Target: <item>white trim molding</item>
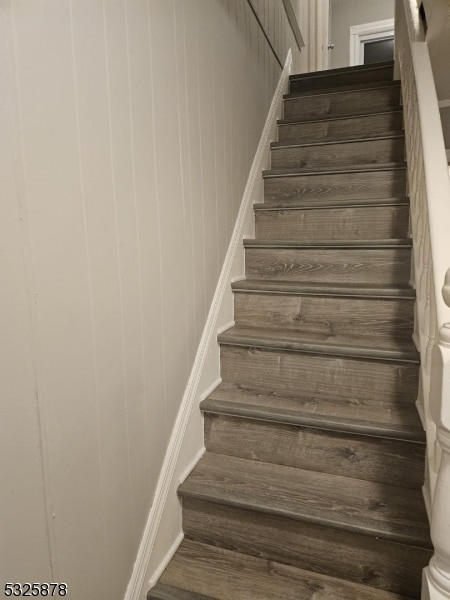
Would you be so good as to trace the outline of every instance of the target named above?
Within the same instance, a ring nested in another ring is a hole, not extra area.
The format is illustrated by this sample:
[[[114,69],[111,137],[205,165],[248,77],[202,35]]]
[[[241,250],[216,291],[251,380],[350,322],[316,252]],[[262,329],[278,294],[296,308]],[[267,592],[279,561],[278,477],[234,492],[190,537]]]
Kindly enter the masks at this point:
[[[356,25],[350,27],[350,37],[349,60],[350,67],[351,66],[363,64],[363,46],[365,42],[386,39],[394,36],[395,27],[393,18],[384,20]]]
[[[308,38],[309,54],[309,71],[315,71],[326,70],[328,67],[328,38],[329,16],[330,4],[329,0],[309,0],[308,6],[309,10],[309,34]]]
[[[233,322],[233,296],[230,282],[245,277],[245,256],[242,240],[246,237],[254,237],[254,226],[253,203],[263,199],[263,187],[262,170],[268,168],[270,159],[270,142],[276,139],[277,119],[282,117],[283,95],[287,92],[292,63],[292,54],[289,50],[269,111],[249,175],[234,229],[194,363],[164,460],[153,501],[124,600],[145,600],[147,592],[156,582],[183,539],[181,520],[181,504],[177,495],[177,488],[201,457],[204,451],[203,419],[199,407],[200,403],[220,382],[220,352],[216,333]]]

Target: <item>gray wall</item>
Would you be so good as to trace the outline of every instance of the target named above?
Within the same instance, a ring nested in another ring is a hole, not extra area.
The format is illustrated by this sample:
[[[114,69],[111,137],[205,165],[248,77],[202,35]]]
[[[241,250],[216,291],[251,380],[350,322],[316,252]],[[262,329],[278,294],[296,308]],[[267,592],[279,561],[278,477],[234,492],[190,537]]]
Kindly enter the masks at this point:
[[[349,65],[349,34],[350,26],[393,18],[394,16],[394,0],[330,0],[330,17],[329,42],[334,44],[334,49],[330,51],[330,60],[329,64],[330,68],[335,68],[344,67]]]

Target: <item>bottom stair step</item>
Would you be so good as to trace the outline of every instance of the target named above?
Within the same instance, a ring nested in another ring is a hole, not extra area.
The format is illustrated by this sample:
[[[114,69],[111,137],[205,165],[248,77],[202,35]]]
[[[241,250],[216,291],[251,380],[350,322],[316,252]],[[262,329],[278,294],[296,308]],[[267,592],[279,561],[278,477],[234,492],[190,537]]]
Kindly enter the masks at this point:
[[[229,600],[233,598],[241,600],[315,600],[407,600],[408,597],[341,580],[289,566],[192,541],[184,540],[156,587],[149,591],[147,600]]]

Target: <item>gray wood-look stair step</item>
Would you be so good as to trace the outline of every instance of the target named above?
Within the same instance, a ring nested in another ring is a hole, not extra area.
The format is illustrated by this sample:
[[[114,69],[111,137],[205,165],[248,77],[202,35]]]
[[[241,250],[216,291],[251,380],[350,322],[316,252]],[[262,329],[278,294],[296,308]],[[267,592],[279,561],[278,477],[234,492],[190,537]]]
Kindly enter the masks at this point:
[[[341,85],[337,86],[332,84],[330,86],[322,87],[318,87],[310,89],[301,89],[290,91],[282,97],[285,99],[287,98],[298,97],[317,96],[318,95],[346,92],[352,91],[353,92],[361,91],[367,89],[372,89],[380,87],[386,88],[387,87],[398,87],[399,81],[381,80],[379,81],[367,82],[354,84],[350,83],[346,85]]]
[[[350,115],[354,116],[395,109],[400,109],[400,85],[387,85],[367,88],[360,90],[337,91],[303,96],[290,95],[285,97],[283,119],[299,118],[303,121],[312,120],[328,117],[346,116]]]
[[[339,86],[354,85],[377,82],[384,82],[393,80],[393,62],[385,62],[372,65],[365,65],[350,68],[346,67],[296,75],[291,75],[289,79],[290,92],[316,89]]]
[[[158,583],[155,587],[150,590],[147,595],[147,600],[214,600],[214,597],[210,596],[206,596],[202,594],[177,587],[166,585],[162,583]],[[191,548],[192,542],[186,542],[180,551],[182,553],[187,544],[187,550],[191,556],[190,557],[191,561],[193,558]],[[178,556],[176,556],[174,562],[170,565],[169,574],[171,573],[172,569],[177,567],[177,562]],[[200,567],[198,570],[198,576],[202,576]],[[207,578],[207,571],[204,572],[203,577]],[[185,585],[186,581],[183,581],[183,585]]]
[[[431,549],[429,526],[423,503],[421,491],[379,484],[373,482],[312,471],[216,454],[207,452],[178,490],[180,496],[258,512],[375,537],[400,543]]]
[[[338,432],[411,441],[419,443],[425,443],[425,435],[414,402],[414,397],[402,398],[398,396],[384,400],[380,397],[367,398],[363,395],[359,399],[334,396],[316,392],[309,395],[303,394],[301,387],[294,396],[287,396],[282,393],[261,387],[247,387],[224,381],[201,403],[201,410],[210,413],[313,428]],[[423,472],[418,475],[423,478]]]
[[[334,244],[327,247],[313,244],[307,246],[305,242],[302,247],[280,243],[274,244],[276,240],[246,245],[246,277],[252,279],[304,283],[308,282],[334,284],[353,284],[359,286],[373,284],[381,286],[408,285],[410,276],[411,250],[408,246],[374,247],[354,247]]]
[[[390,239],[372,240],[368,239],[344,240],[333,240],[323,239],[307,241],[292,239],[279,239],[269,240],[248,238],[243,240],[244,247],[249,248],[292,248],[297,249],[312,248],[325,249],[329,248],[338,249],[367,249],[390,248],[412,248],[412,241],[408,239]]]
[[[310,333],[331,336],[358,337],[362,335],[390,340],[397,339],[411,340],[414,327],[414,303],[411,298],[390,298],[345,296],[336,294],[332,295],[294,294],[271,293],[267,291],[263,293],[240,291],[234,298],[235,324],[240,327],[265,327],[276,328],[281,331],[289,330],[300,336]]]
[[[419,599],[421,584],[421,571],[431,558],[431,550],[396,543],[364,534],[353,533],[329,527],[240,508],[184,497],[183,502],[183,519],[186,538],[265,559],[308,570],[338,578],[343,581],[351,581]]]
[[[386,113],[356,117],[343,117],[335,119],[327,119],[315,121],[303,122],[296,120],[278,122],[278,144],[303,143],[325,141],[338,141],[342,139],[357,139],[363,136],[369,139],[374,136],[386,134],[402,134],[402,111],[391,111]]]
[[[289,93],[283,97],[283,118],[278,121],[278,141],[271,144],[271,168],[263,173],[264,203],[255,204],[255,239],[244,239],[246,280],[233,282],[235,325],[219,335],[221,382],[200,405],[204,420],[206,452],[177,491],[181,500],[184,539],[156,585],[147,595],[148,600],[409,600],[421,597],[421,576],[433,553],[422,490],[427,439],[415,405],[419,387],[419,355],[412,340],[415,292],[410,287],[412,244],[408,238],[409,211],[400,82],[393,80],[393,61],[383,63],[289,76]]]
[[[347,166],[351,167],[356,161],[360,164],[375,165],[398,164],[405,160],[404,135],[381,136],[370,139],[362,139],[325,142],[310,144],[296,144],[272,147],[271,158],[271,169],[308,169],[320,167],[331,167],[335,165],[339,167]]]
[[[375,285],[356,286],[351,284],[343,285],[333,285],[317,283],[312,281],[308,283],[286,283],[278,281],[246,279],[242,279],[232,283],[232,288],[234,292],[285,294],[324,296],[360,297],[365,298],[402,298],[415,299],[415,291],[409,286],[390,286],[382,287]]]
[[[407,600],[407,597],[340,580],[308,571],[240,553],[185,539],[162,576],[161,583],[149,593],[148,600],[279,600],[364,600]],[[178,590],[173,586],[184,588],[189,591]]]
[[[259,390],[262,394],[296,398],[300,396],[307,398],[332,398],[339,404],[343,400],[354,404],[356,409],[363,397],[368,403],[378,402],[382,405],[390,406],[405,403],[411,405],[417,399],[418,385],[418,371],[417,364],[409,361],[397,361],[345,356],[337,354],[322,354],[291,351],[275,348],[250,345],[222,344],[220,349],[222,381],[244,389]],[[261,388],[262,382],[267,382],[266,387]]]
[[[303,241],[312,240],[325,237],[331,241],[368,239],[377,240],[399,238],[406,238],[408,234],[409,222],[409,203],[387,205],[385,204],[368,203],[364,205],[327,208],[320,206],[316,208],[290,207],[282,209],[264,205],[255,208],[255,234],[257,239],[299,239]]]
[[[268,201],[261,203],[255,203],[253,207],[255,211],[272,210],[276,209],[289,210],[294,210],[298,209],[309,210],[343,208],[351,208],[377,206],[409,206],[409,197],[375,198],[368,197],[360,198],[353,198],[349,199],[344,197],[317,199],[281,200]]]
[[[385,361],[402,361],[414,363],[419,363],[419,355],[412,341],[400,338],[388,338],[372,336],[369,331],[359,337],[342,334],[334,334],[305,331],[300,332],[286,328],[254,327],[238,326],[236,325],[218,336],[219,343],[227,345],[285,350],[313,354],[318,354],[369,359],[377,359]]]
[[[366,166],[358,169],[310,170],[303,172],[299,170],[293,172],[267,171],[264,175],[264,202],[291,202],[319,200],[342,199],[349,200],[363,198],[385,198],[406,196],[406,173],[403,167],[391,168],[370,168]]]
[[[423,484],[423,468],[425,453],[425,445],[409,441],[348,433],[334,430],[289,423],[281,423],[265,419],[245,418],[242,413],[236,416],[226,415],[209,410],[204,415],[206,450],[209,452],[336,475],[354,478],[412,489],[420,489]]]

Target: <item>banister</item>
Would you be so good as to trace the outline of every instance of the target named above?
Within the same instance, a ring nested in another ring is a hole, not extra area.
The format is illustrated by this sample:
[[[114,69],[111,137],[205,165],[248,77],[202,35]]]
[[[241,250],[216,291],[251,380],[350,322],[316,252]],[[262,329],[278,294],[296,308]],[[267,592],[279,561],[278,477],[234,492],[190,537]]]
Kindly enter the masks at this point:
[[[444,280],[444,284],[442,289],[442,293],[443,299],[445,303],[449,308],[450,306],[450,268],[449,268],[446,273]]]
[[[405,135],[408,164],[409,193],[411,202],[411,228],[414,252],[414,267],[412,276],[416,289],[416,312],[415,337],[421,357],[420,386],[418,404],[427,436],[427,471],[424,492],[431,523],[431,536],[434,547],[434,554],[423,575],[422,600],[449,600],[450,596],[450,237],[447,232],[450,221],[450,181],[438,101],[428,48],[421,24],[416,0],[396,0],[396,73],[401,76],[404,108]]]

